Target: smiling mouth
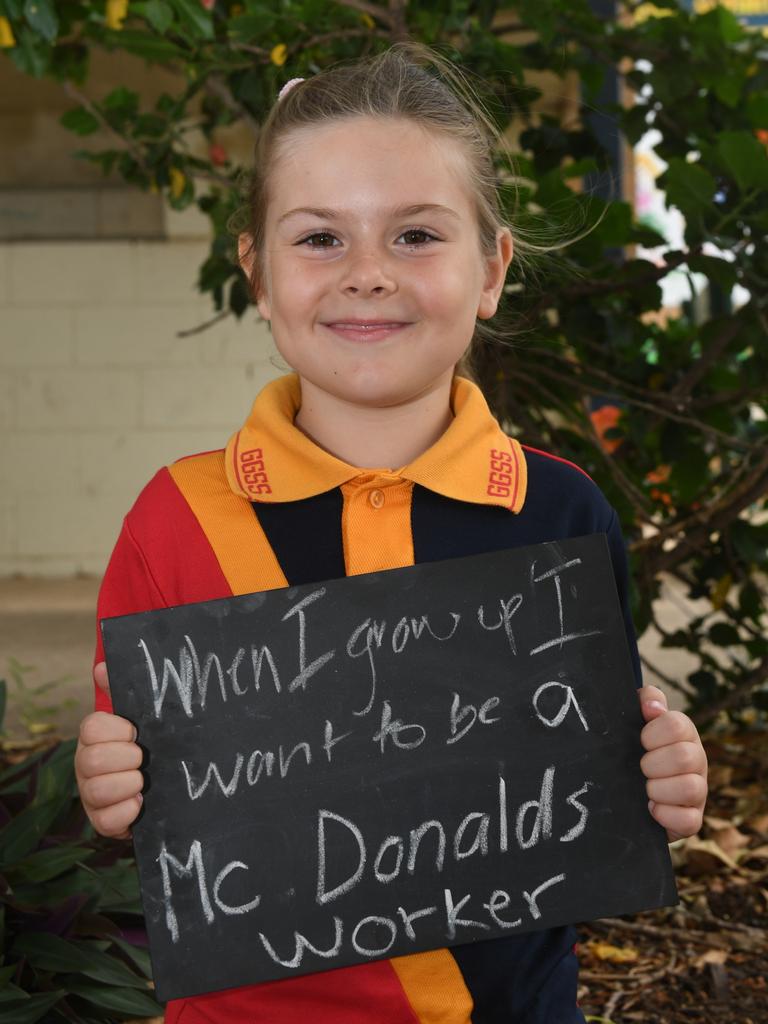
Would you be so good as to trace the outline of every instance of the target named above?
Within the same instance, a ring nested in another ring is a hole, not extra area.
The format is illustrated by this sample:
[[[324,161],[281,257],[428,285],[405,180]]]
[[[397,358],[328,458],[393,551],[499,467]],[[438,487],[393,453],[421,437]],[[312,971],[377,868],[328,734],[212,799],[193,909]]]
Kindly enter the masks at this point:
[[[386,337],[409,326],[409,322],[393,321],[338,321],[324,324],[327,328],[344,337],[359,339],[377,339]]]

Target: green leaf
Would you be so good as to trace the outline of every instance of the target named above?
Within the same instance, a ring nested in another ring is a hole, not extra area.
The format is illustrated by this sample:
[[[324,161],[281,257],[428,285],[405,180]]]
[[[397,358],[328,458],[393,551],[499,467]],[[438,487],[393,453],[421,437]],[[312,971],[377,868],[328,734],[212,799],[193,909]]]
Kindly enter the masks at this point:
[[[149,994],[133,989],[126,989],[105,987],[74,979],[67,979],[67,987],[70,994],[79,996],[87,1000],[102,1010],[107,1010],[137,1016],[162,1016],[162,1008]]]
[[[718,646],[725,647],[736,645],[741,643],[741,639],[736,628],[728,623],[720,622],[713,625],[709,631],[709,639]]]
[[[81,974],[96,981],[120,987],[146,989],[146,980],[133,972],[126,964],[107,953],[101,952],[88,943],[80,943],[63,939],[55,935],[41,932],[21,934],[16,938],[12,948],[14,952],[27,958],[32,965],[40,970]]]
[[[709,459],[707,454],[702,448],[691,445],[681,445],[670,479],[680,500],[686,503],[691,501],[699,495],[705,488],[709,473],[708,466]]]
[[[27,998],[16,1003],[4,1003],[2,1009],[2,1024],[34,1024],[38,1021],[61,999],[67,994],[62,989],[52,992],[32,995]]]
[[[16,864],[13,869],[14,877],[18,877],[28,883],[38,883],[47,881],[63,873],[76,864],[85,860],[93,855],[93,851],[83,847],[69,846],[62,847],[35,852]]]
[[[50,57],[49,47],[26,26],[23,26],[17,34],[18,45],[14,47],[9,51],[12,61],[22,72],[36,78],[42,78],[48,69]]]
[[[172,23],[173,19],[173,12],[169,4],[161,0],[148,0],[144,3],[138,3],[134,5],[136,12],[143,15],[155,30],[157,32],[162,35],[166,32]]]
[[[48,43],[52,43],[56,40],[58,29],[58,18],[52,0],[24,0],[24,15],[31,28],[42,36]]]
[[[121,938],[113,935],[112,942],[128,956],[148,980],[152,977],[152,969],[150,957],[146,949],[135,946]]]
[[[753,525],[743,520],[737,520],[731,524],[729,532],[731,540],[739,556],[747,562],[765,565],[768,560],[768,525]]]
[[[0,730],[1,732],[5,717],[7,702],[7,685],[6,680],[0,678]]]
[[[20,20],[23,15],[23,0],[0,0],[0,14],[12,20]]]
[[[714,9],[708,13],[705,17],[716,17],[718,21],[719,34],[723,40],[730,43],[735,42],[741,38],[744,31],[739,21],[733,12],[723,5],[719,3]]]
[[[23,1000],[29,999],[29,994],[12,982],[7,982],[0,990],[0,1004],[6,1004],[16,1002]],[[14,964],[11,969],[15,973],[18,968],[18,964]]]
[[[104,33],[104,39],[113,46],[121,48],[152,63],[160,63],[185,56],[185,51],[166,38],[153,33],[130,29],[124,29],[117,31]]]
[[[9,822],[0,832],[0,864],[7,867],[26,856],[36,847],[62,809],[60,800],[56,799],[43,802],[34,802]]]
[[[181,23],[195,34],[206,40],[213,39],[214,35],[212,16],[197,0],[171,0],[172,5]]]
[[[80,135],[86,135],[91,134],[98,130],[100,126],[98,119],[89,111],[82,107],[78,107],[68,111],[63,114],[60,119],[62,126]]]
[[[677,207],[686,215],[691,211],[696,211],[710,206],[716,187],[715,179],[707,170],[695,163],[691,163],[674,156],[669,162],[669,166],[659,182],[666,192],[668,202]]]
[[[753,127],[757,129],[768,129],[768,92],[760,92],[749,96],[745,106],[745,111],[748,118]]]
[[[745,190],[751,187],[761,186],[768,189],[768,155],[765,148],[752,133],[744,131],[719,133],[716,148],[741,189]]]
[[[121,86],[112,90],[104,99],[103,104],[105,110],[118,111],[128,114],[133,114],[138,111],[139,103],[139,97],[137,92],[126,87]]]
[[[737,106],[741,98],[743,79],[734,74],[730,75],[721,75],[716,79],[714,87],[715,93],[724,105],[733,108]]]
[[[730,291],[736,283],[736,273],[735,264],[715,257],[702,255],[693,255],[688,260],[688,266],[693,273],[703,273],[709,280],[714,282],[726,291]]]
[[[14,964],[9,966],[0,968],[0,990],[5,989],[9,984],[10,980],[16,972],[17,966]]]
[[[233,17],[229,20],[227,29],[230,36],[235,40],[251,42],[255,39],[264,38],[271,32],[274,21],[274,14],[265,8],[257,10]]]

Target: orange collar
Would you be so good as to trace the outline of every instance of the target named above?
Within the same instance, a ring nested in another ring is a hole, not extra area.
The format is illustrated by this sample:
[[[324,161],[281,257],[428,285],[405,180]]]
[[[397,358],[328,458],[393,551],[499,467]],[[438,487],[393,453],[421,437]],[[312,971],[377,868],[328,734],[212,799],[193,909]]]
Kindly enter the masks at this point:
[[[302,396],[298,377],[293,373],[271,382],[258,394],[246,423],[227,443],[225,463],[229,485],[235,493],[251,501],[280,502],[300,500],[328,491],[370,471],[351,466],[321,449],[293,424]],[[493,417],[480,390],[467,379],[455,377],[451,392],[454,420],[437,442],[410,464],[394,472],[377,470],[378,476],[405,479],[456,500],[504,507],[519,513],[525,500],[527,478],[524,454],[518,442],[505,435]]]

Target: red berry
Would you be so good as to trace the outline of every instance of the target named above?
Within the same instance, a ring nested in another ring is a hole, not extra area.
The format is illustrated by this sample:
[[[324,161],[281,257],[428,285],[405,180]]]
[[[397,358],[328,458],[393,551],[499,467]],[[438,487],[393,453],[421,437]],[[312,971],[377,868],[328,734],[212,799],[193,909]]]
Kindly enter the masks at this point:
[[[217,166],[223,166],[227,161],[227,153],[223,146],[217,143],[212,143],[209,148],[209,157],[212,163]]]

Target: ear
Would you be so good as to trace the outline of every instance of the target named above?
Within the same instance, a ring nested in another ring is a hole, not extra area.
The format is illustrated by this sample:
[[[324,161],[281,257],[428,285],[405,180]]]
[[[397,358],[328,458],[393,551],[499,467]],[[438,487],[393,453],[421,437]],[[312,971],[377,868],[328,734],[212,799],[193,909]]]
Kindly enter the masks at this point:
[[[513,257],[514,246],[511,233],[507,227],[498,230],[496,238],[496,254],[485,258],[486,271],[484,284],[478,305],[477,316],[482,319],[487,319],[493,316],[497,310],[508,267]]]
[[[253,249],[253,236],[244,231],[238,238],[238,261],[247,279],[250,289],[253,290],[254,272],[256,261],[256,254]],[[271,308],[263,289],[259,286],[256,290],[255,298],[258,310],[263,319],[267,320],[271,319]]]

